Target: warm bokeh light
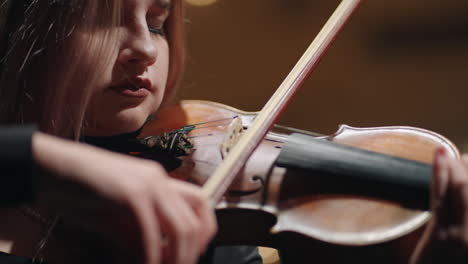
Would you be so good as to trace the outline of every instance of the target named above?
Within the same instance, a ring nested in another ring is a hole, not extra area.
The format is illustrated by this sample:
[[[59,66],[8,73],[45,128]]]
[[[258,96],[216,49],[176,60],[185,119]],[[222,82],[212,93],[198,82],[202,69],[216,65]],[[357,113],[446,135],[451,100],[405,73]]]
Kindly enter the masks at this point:
[[[198,6],[205,6],[210,5],[216,2],[216,0],[185,0],[185,2],[191,5]]]
[[[466,68],[468,64],[468,0],[396,0],[392,1],[366,1],[356,13],[343,30],[282,116],[277,123],[324,134],[333,134],[340,123],[358,127],[370,127],[394,125],[416,126],[438,132],[456,143],[459,147],[468,153],[468,115],[466,100],[468,93]],[[205,99],[229,105],[245,111],[258,111],[280,84],[341,0],[233,0],[229,1],[218,1],[204,7],[187,4],[187,46],[189,57],[183,83],[180,87],[179,97],[185,99]],[[200,3],[209,0],[196,0]]]

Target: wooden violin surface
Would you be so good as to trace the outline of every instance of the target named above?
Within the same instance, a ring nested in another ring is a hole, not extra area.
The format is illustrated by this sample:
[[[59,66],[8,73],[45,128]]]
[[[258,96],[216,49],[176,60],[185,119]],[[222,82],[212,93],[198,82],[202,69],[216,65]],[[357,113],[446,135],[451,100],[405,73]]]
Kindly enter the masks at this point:
[[[345,260],[360,260],[363,264],[378,261],[392,263],[406,261],[414,246],[420,231],[430,216],[429,212],[406,207],[394,201],[388,201],[373,197],[335,193],[324,193],[320,191],[320,177],[305,171],[287,169],[274,164],[288,138],[287,135],[271,132],[261,143],[216,208],[219,222],[219,232],[216,243],[227,245],[244,244],[270,246],[279,249],[286,263],[299,263],[302,257],[312,257],[319,262],[340,263]],[[193,100],[183,101],[176,105],[161,109],[150,124],[143,129],[142,136],[159,133],[192,124],[209,122],[188,133],[194,143],[194,150],[190,156],[184,157],[182,166],[172,172],[174,176],[200,184],[204,183],[222,159],[219,147],[223,140],[228,126],[233,117],[237,116],[242,119],[246,129],[255,116],[255,112],[245,112],[217,103]],[[426,163],[431,163],[436,148],[445,147],[450,156],[457,158],[459,153],[452,143],[440,135],[423,129],[407,127],[354,128],[342,125],[336,133],[323,139],[345,145]],[[340,182],[334,183],[342,189],[347,186],[340,186]],[[386,261],[382,261],[382,256],[386,256]]]

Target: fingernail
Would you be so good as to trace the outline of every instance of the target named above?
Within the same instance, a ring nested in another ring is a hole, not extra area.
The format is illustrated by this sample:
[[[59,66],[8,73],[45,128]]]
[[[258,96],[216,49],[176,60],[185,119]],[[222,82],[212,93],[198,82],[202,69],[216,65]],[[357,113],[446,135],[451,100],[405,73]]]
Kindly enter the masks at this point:
[[[440,161],[441,159],[446,157],[447,156],[447,152],[445,148],[441,147],[440,147],[436,149],[435,153],[435,157],[436,161]]]

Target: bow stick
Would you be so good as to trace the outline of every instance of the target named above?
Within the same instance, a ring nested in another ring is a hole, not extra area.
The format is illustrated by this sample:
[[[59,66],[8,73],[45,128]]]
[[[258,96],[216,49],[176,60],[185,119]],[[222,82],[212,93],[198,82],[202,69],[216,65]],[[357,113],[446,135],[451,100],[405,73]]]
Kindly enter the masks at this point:
[[[343,0],[321,30],[292,70],[269,100],[258,114],[250,127],[233,148],[229,154],[203,186],[203,191],[207,194],[214,206],[221,198],[231,183],[242,168],[252,153],[273,125],[295,94],[300,88],[306,79],[317,65],[323,55],[359,5],[361,0]]]

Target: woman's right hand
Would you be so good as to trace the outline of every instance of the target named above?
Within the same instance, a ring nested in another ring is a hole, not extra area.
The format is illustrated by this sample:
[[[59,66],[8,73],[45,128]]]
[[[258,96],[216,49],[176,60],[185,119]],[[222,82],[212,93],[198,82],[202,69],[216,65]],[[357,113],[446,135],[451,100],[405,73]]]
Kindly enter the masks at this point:
[[[86,145],[57,138],[36,132],[33,138],[33,156],[39,167],[47,172],[38,176],[37,183],[38,200],[43,202],[63,217],[65,222],[75,224],[90,231],[98,233],[102,238],[110,240],[121,248],[127,249],[130,256],[139,256],[144,263],[195,263],[216,232],[216,224],[213,210],[209,205],[208,199],[198,186],[170,178],[159,163],[114,153]]]

